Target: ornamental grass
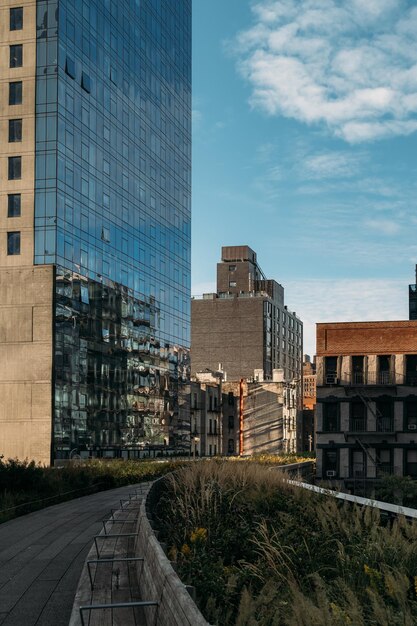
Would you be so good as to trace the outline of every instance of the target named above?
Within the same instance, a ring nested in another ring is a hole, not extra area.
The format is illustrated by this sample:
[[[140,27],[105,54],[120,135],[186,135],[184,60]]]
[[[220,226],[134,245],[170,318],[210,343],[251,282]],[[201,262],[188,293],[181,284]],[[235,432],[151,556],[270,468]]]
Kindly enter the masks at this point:
[[[184,583],[195,586],[198,605],[209,622],[221,626],[309,626],[340,625],[411,626],[417,624],[417,526],[401,518],[393,522],[382,521],[378,510],[340,503],[329,496],[315,494],[290,485],[280,473],[255,463],[233,463],[221,461],[203,461],[189,466],[166,478],[154,513],[163,539],[169,547],[169,553]]]

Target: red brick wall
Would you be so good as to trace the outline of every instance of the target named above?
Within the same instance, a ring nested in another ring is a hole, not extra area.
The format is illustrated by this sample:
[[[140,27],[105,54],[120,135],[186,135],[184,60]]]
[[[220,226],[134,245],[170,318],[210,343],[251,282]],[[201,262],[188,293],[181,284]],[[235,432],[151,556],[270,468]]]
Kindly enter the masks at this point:
[[[393,321],[391,322],[357,322],[317,324],[317,337],[316,352],[318,356],[325,356],[373,354],[410,354],[417,353],[417,321]]]

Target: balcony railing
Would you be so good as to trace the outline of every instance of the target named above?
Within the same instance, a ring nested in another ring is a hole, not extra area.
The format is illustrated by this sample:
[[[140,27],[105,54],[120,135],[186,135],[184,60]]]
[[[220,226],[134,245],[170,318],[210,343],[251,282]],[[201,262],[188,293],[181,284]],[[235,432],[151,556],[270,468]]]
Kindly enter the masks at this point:
[[[413,371],[404,373],[389,371],[381,371],[377,372],[373,371],[358,371],[350,373],[345,372],[339,378],[336,372],[328,371],[324,376],[323,385],[328,386],[340,385],[345,386],[379,386],[400,385],[417,386],[417,372]]]
[[[379,432],[390,432],[394,431],[394,419],[391,417],[380,417],[376,419],[376,431]]]
[[[394,432],[394,419],[390,417],[381,417],[375,419],[375,428],[369,428],[367,422],[367,418],[351,418],[349,422],[349,431],[355,433],[372,433],[376,432],[385,433]]]
[[[344,379],[348,382],[350,379],[350,384],[359,386],[364,385],[392,385],[396,384],[396,377],[395,373],[388,371],[383,371],[377,372],[369,371],[367,372],[353,372],[350,376],[345,374]]]
[[[349,424],[349,430],[352,432],[366,432],[367,430],[367,423],[366,418],[351,418]]]
[[[344,470],[344,475],[346,479],[354,480],[375,479],[381,479],[387,476],[394,475],[400,475],[401,473],[398,467],[395,467],[391,462],[382,462],[376,464],[376,466],[357,463],[351,464],[349,466],[345,466]]]

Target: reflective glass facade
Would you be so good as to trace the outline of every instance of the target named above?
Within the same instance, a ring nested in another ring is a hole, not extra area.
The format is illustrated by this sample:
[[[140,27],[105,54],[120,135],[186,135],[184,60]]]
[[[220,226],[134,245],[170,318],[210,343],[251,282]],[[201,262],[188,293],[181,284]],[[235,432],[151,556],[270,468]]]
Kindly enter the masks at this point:
[[[56,305],[54,381],[54,457],[66,457],[72,454],[133,455],[150,446],[181,446],[188,433],[178,412],[178,389],[188,376],[190,284],[191,32],[191,0],[58,0],[37,2],[36,172],[35,227],[35,264],[56,264]]]

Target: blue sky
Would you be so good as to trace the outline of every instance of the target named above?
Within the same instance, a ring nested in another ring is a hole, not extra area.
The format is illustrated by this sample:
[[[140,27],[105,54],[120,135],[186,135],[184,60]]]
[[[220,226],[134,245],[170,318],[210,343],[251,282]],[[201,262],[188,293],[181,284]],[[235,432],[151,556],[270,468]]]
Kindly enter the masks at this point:
[[[221,246],[247,244],[255,249],[264,272],[285,286],[287,306],[298,313],[305,324],[305,351],[314,353],[314,323],[320,321],[408,318],[407,284],[414,281],[414,266],[417,256],[417,9],[408,0],[220,0],[194,0],[193,150],[193,295],[212,290]]]

